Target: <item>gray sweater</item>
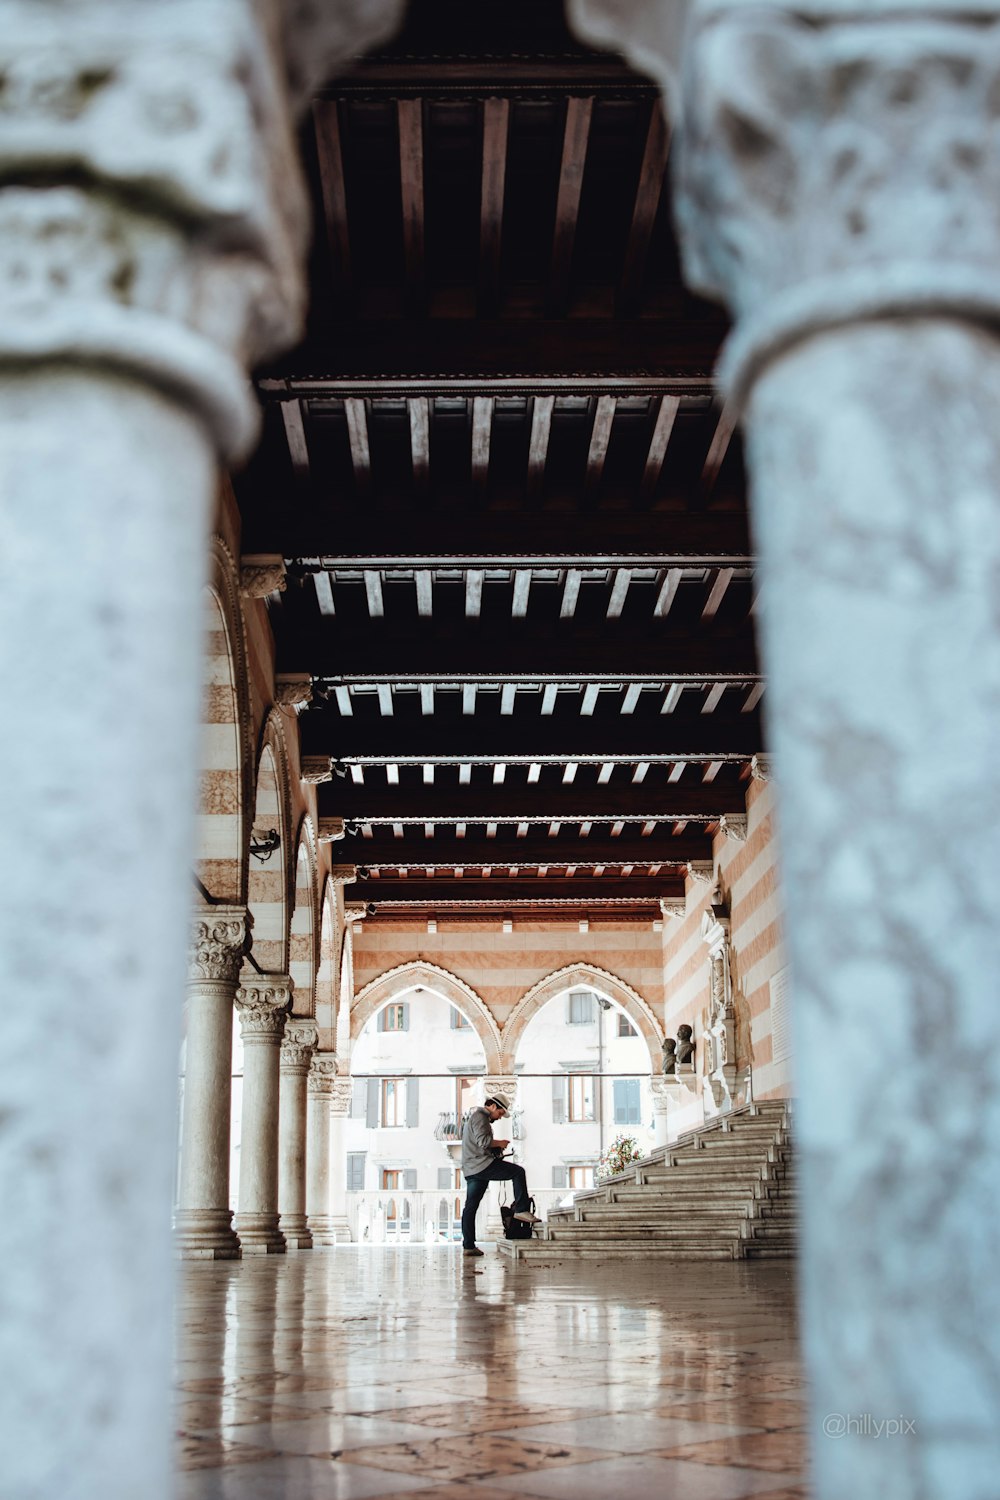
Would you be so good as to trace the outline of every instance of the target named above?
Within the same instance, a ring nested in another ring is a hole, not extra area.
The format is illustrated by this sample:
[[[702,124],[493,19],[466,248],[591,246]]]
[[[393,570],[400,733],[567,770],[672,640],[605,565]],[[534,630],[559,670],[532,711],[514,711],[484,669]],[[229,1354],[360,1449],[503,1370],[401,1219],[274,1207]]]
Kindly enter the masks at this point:
[[[494,1140],[491,1118],[484,1107],[476,1107],[469,1111],[462,1132],[462,1172],[467,1177],[483,1173],[491,1166],[496,1159],[491,1148]]]

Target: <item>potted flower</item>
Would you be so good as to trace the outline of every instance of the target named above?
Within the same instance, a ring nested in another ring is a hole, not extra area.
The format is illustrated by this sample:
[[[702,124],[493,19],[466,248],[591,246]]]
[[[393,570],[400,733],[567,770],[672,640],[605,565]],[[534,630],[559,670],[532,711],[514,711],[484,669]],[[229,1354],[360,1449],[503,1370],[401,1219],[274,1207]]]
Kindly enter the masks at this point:
[[[595,1180],[599,1182],[624,1171],[630,1163],[640,1158],[643,1154],[636,1138],[620,1133],[613,1140],[600,1158],[595,1171]]]

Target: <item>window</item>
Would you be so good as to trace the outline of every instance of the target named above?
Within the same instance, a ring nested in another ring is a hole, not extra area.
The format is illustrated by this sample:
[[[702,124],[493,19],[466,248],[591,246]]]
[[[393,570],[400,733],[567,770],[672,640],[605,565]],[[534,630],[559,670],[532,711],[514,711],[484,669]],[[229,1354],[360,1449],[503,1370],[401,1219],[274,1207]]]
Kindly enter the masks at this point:
[[[456,1077],[456,1121],[459,1131],[465,1116],[473,1106],[473,1092],[477,1082],[476,1077]]]
[[[567,1170],[565,1166],[561,1165],[554,1165],[552,1169],[552,1185],[553,1189],[565,1189],[567,1186]]]
[[[404,1003],[391,1003],[380,1011],[378,1017],[378,1031],[383,1032],[400,1032],[408,1030],[408,1005]]]
[[[455,1007],[453,1005],[450,1009],[450,1024],[452,1029],[471,1029],[471,1024],[465,1015]]]
[[[594,1169],[592,1165],[569,1166],[569,1187],[574,1190],[590,1189],[594,1187]]]
[[[381,1101],[380,1120],[383,1128],[392,1128],[404,1126],[406,1122],[406,1106],[405,1102],[406,1080],[399,1078],[387,1078],[381,1080]]]
[[[594,1019],[594,995],[588,991],[570,993],[568,1000],[567,1023],[573,1025],[591,1024]]]
[[[614,1098],[614,1124],[641,1124],[639,1079],[616,1079],[613,1086]]]
[[[347,1153],[347,1179],[346,1186],[348,1191],[363,1191],[365,1186],[365,1167],[366,1153]]]
[[[568,1119],[572,1122],[593,1121],[595,1117],[594,1098],[594,1074],[570,1074],[568,1078]]]
[[[402,1185],[402,1172],[398,1170],[383,1169],[381,1174],[382,1178],[381,1186],[383,1190],[398,1190]]]
[[[452,1189],[459,1190],[462,1185],[462,1176],[460,1168],[438,1167],[438,1188],[447,1190]]]
[[[634,1027],[626,1014],[619,1012],[617,1018],[617,1035],[619,1038],[630,1037],[635,1037],[637,1033]]]

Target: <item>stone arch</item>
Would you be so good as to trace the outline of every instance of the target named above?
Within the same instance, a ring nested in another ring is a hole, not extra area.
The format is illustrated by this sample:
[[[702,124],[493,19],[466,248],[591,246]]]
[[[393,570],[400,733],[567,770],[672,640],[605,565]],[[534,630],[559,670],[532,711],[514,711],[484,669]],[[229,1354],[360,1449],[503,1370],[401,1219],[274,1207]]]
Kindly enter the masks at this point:
[[[524,994],[514,1007],[503,1028],[501,1074],[513,1074],[515,1056],[527,1025],[545,1004],[560,995],[577,988],[586,988],[604,996],[627,1014],[646,1043],[650,1055],[651,1073],[659,1075],[662,1065],[662,1046],[664,1031],[652,1008],[635,989],[613,974],[590,964],[575,964],[558,970],[538,982]]]
[[[318,962],[316,907],[316,846],[310,818],[306,813],[301,822],[295,848],[295,859],[293,873],[293,901],[289,937],[289,973],[294,985],[293,1010],[296,1015],[315,1017],[316,1013],[316,985]]]
[[[501,1050],[501,1033],[494,1018],[482,999],[470,985],[445,969],[430,963],[415,961],[397,966],[372,980],[356,995],[351,1017],[351,1036],[356,1039],[367,1022],[384,1004],[419,986],[437,995],[456,1007],[468,1019],[475,1030],[484,1050],[487,1074],[495,1074],[499,1069]]]
[[[337,886],[327,877],[319,903],[319,924],[315,994],[315,1015],[320,1034],[320,1047],[326,1051],[335,1050],[335,1037],[340,951],[338,940],[336,897]]]
[[[204,648],[202,657],[203,691],[199,802],[196,833],[196,870],[199,880],[214,899],[237,905],[246,901],[247,887],[246,849],[254,800],[246,650],[237,566],[223,539],[212,538],[212,575],[202,594],[205,625]]]
[[[253,957],[262,970],[273,973],[287,973],[289,946],[289,915],[291,911],[295,865],[290,853],[290,796],[285,738],[279,717],[273,710],[265,722],[258,755],[254,803],[253,829],[258,837],[273,828],[281,842],[267,861],[248,855],[247,902],[253,918]]]

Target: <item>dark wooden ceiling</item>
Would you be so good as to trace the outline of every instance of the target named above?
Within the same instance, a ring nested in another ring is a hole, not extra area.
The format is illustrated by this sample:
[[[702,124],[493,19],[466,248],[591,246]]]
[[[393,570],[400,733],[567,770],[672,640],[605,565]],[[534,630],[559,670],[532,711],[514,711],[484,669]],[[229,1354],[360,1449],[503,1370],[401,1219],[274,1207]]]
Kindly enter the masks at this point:
[[[682,893],[686,863],[708,859],[720,816],[742,812],[750,757],[762,748],[753,612],[755,595],[739,437],[712,397],[711,368],[726,326],[720,313],[683,289],[664,182],[670,144],[655,88],[616,58],[589,52],[570,35],[554,0],[491,0],[476,6],[432,0],[412,4],[404,33],[317,97],[303,142],[316,219],[309,329],[301,346],[257,381],[265,409],[263,444],[237,483],[247,551],[284,555],[290,587],[269,601],[281,671],[310,673],[314,699],[301,715],[304,753],[333,759],[336,775],[319,789],[320,816],[347,822],[336,857],[368,872],[352,892],[380,912],[547,911],[645,913]]]

